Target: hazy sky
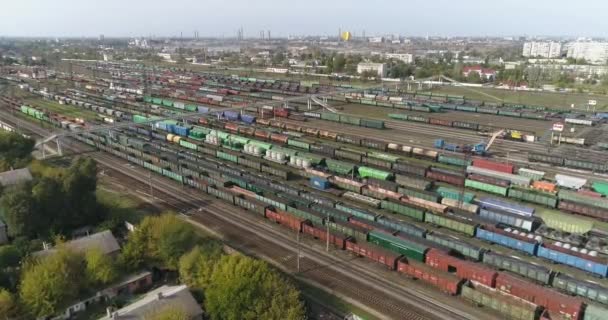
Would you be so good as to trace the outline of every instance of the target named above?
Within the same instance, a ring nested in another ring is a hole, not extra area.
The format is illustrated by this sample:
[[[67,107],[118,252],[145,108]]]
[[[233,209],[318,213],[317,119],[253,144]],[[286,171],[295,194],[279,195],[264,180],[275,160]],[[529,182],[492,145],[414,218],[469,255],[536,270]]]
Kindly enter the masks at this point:
[[[608,0],[477,0],[376,0],[372,1],[354,0],[272,0],[161,0],[2,0],[0,15],[0,35],[9,36],[96,36],[102,33],[106,36],[177,35],[181,32],[190,37],[196,29],[201,36],[234,36],[239,26],[243,26],[246,36],[258,36],[260,30],[269,30],[276,36],[315,34],[337,34],[339,28],[352,31],[359,35],[364,29],[367,35],[395,33],[406,35],[557,35],[608,36]]]

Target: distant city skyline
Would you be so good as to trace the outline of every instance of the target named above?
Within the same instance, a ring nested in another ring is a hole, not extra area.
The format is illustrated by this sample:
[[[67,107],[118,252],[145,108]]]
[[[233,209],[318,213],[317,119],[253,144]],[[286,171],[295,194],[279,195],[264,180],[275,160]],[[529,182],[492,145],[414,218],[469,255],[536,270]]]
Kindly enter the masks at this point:
[[[481,0],[390,1],[386,0],[366,1],[358,0],[306,1],[234,0],[228,1],[212,0],[208,1],[178,0],[160,2],[140,0],[106,0],[99,2],[80,0],[22,0],[4,2],[0,14],[0,36],[51,37],[95,37],[102,34],[106,37],[175,36],[183,35],[191,38],[197,30],[200,37],[234,37],[242,25],[245,37],[259,37],[260,31],[271,30],[272,36],[283,37],[290,35],[337,35],[339,29],[351,31],[360,36],[365,29],[366,35],[397,34],[405,36],[555,36],[608,37],[608,2],[599,0],[581,0],[576,2],[561,0],[513,0],[504,2]]]

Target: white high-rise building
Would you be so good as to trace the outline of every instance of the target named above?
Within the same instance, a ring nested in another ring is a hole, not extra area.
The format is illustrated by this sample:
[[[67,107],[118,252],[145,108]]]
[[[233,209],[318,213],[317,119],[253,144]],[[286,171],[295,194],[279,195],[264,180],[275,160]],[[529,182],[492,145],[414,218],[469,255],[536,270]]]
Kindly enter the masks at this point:
[[[561,43],[557,42],[526,42],[523,46],[522,56],[527,57],[535,57],[552,58],[556,58],[560,56],[562,47]]]
[[[585,59],[587,62],[595,64],[606,64],[608,60],[608,42],[573,42],[568,45],[567,57],[575,59]]]

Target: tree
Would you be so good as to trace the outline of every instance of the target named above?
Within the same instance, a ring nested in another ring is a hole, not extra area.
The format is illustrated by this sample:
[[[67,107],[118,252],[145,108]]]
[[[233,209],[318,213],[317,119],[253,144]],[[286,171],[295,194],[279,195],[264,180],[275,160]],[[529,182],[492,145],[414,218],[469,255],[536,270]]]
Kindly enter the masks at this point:
[[[205,242],[204,244],[195,247],[187,253],[182,256],[179,261],[179,268],[178,268],[181,281],[191,288],[203,290],[204,291],[210,284],[213,271],[222,254],[221,246],[214,242]]]
[[[14,268],[18,266],[22,256],[17,248],[13,245],[4,245],[0,247],[0,271],[8,268]]]
[[[126,268],[136,268],[146,261],[159,264],[163,267],[176,270],[178,267],[179,258],[185,253],[191,250],[200,241],[200,237],[197,236],[192,226],[179,219],[175,214],[162,214],[164,215],[153,217],[146,217],[140,224],[134,233],[131,234],[127,243],[124,247],[121,257],[121,261]]]
[[[0,319],[10,319],[17,316],[17,304],[13,295],[7,290],[1,287],[0,292]]]
[[[117,271],[113,262],[108,256],[104,255],[102,251],[98,248],[94,248],[87,251],[84,257],[86,265],[86,273],[87,279],[89,284],[96,285],[107,284],[111,282],[117,278]]]
[[[479,73],[471,71],[468,75],[466,79],[468,83],[481,83],[482,81],[481,77],[480,77]]]
[[[145,320],[188,320],[189,318],[186,312],[182,308],[178,307],[166,307],[159,311],[154,311],[144,317]]]
[[[23,184],[4,191],[4,193],[0,201],[0,207],[3,214],[3,218],[8,228],[9,235],[13,236],[24,235],[30,237],[37,235],[38,229],[35,223],[37,215],[31,192],[32,185],[28,184]]]
[[[85,277],[83,270],[83,257],[64,248],[59,248],[57,252],[41,259],[35,259],[27,263],[22,273],[19,294],[20,300],[33,317],[39,317],[51,315],[59,311],[59,307],[66,303],[76,299],[83,285],[83,280]]]
[[[35,142],[33,139],[23,137],[22,135],[13,132],[8,133],[2,132],[0,135],[0,171],[5,171],[26,166],[31,160],[31,154],[34,148]]]
[[[212,320],[233,320],[242,319],[246,320],[261,319],[283,319],[290,320],[305,319],[305,308],[300,300],[299,293],[293,286],[274,271],[264,262],[239,255],[223,256],[218,263],[211,277],[211,284],[205,294],[205,305]]]

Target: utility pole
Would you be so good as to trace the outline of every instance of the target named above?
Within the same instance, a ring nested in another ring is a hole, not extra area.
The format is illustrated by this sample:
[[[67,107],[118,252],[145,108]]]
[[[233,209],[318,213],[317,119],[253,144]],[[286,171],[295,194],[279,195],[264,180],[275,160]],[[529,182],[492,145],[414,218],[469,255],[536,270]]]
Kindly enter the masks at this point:
[[[150,195],[153,200],[154,198],[153,192],[152,179],[152,174],[150,170],[148,173],[149,182],[150,194]]]
[[[327,212],[327,216],[325,224],[326,224],[326,232],[327,230],[326,239],[326,252],[329,252],[330,238],[329,220],[329,212]]]
[[[300,253],[301,249],[300,244],[300,234],[299,230],[296,230],[297,238],[297,271],[299,274],[300,270]]]

